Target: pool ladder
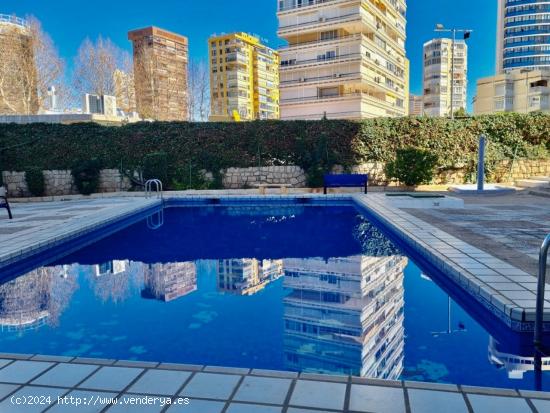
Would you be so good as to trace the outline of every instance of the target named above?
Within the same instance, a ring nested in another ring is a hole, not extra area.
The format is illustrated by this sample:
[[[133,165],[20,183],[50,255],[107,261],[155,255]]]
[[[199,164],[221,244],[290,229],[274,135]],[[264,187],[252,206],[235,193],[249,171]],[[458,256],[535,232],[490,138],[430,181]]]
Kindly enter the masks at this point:
[[[539,262],[539,271],[537,291],[536,310],[534,344],[537,349],[542,349],[543,345],[544,305],[545,293],[548,253],[550,246],[550,233],[545,239],[540,249]]]
[[[163,197],[163,186],[162,182],[158,179],[151,179],[145,182],[145,194],[146,198],[148,198],[152,197],[153,189],[154,186],[154,192],[156,192],[158,198],[162,199]]]
[[[157,230],[161,228],[164,224],[164,210],[162,207],[161,209],[153,214],[148,216],[147,219],[147,227],[152,230]]]

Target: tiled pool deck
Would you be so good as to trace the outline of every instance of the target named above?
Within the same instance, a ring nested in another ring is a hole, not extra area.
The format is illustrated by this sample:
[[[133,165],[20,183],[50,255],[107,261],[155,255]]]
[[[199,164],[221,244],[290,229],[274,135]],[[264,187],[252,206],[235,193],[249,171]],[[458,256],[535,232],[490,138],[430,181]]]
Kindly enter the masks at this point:
[[[90,412],[247,413],[366,413],[518,413],[531,412],[544,413],[550,411],[550,393],[411,382],[376,380],[342,376],[325,376],[287,372],[189,365],[163,364],[142,362],[41,356],[0,354],[0,413],[75,412]],[[43,397],[43,405],[15,404],[34,396]],[[184,404],[184,398],[188,398],[188,404]],[[77,399],[81,404],[76,407]]]

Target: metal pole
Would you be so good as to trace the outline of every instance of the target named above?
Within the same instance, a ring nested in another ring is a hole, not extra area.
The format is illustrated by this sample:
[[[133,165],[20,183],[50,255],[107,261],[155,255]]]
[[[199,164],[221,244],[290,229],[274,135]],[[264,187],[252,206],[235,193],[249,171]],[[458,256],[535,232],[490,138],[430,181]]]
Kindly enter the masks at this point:
[[[477,191],[484,191],[485,169],[485,157],[486,137],[482,134],[479,139],[478,163],[477,184]]]
[[[534,345],[538,348],[542,346],[544,313],[544,302],[546,279],[547,256],[550,245],[550,233],[543,242],[540,250],[539,261],[539,271],[537,292],[536,309],[535,331],[534,338]]]
[[[455,49],[456,33],[456,29],[452,29],[452,41],[451,62],[451,120],[454,120],[454,57]]]

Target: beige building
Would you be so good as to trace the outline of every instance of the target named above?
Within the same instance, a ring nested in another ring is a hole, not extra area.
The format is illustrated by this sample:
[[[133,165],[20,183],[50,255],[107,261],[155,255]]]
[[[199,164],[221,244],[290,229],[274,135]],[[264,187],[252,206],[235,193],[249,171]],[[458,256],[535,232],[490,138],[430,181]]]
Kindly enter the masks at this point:
[[[29,24],[24,20],[13,16],[0,14],[0,80],[0,115],[28,115],[37,114],[39,107],[38,98],[36,65],[34,59],[33,41]]]
[[[230,34],[216,35],[209,38],[210,74],[211,121],[229,121],[279,119],[279,54],[274,50],[262,44],[259,38],[248,34],[240,32]]]
[[[423,52],[423,113],[428,116],[449,116],[461,108],[465,110],[467,105],[467,70],[468,66],[467,53],[468,49],[464,40],[458,40],[454,42],[454,59],[452,54],[453,46],[453,39],[437,38],[424,43]]]
[[[281,60],[280,75],[281,119],[321,119],[324,115],[328,118],[357,119],[372,117],[408,116],[408,98],[409,68],[405,53],[406,4],[404,0],[280,0],[278,4],[279,36],[288,42],[288,46],[279,49]]]
[[[163,121],[184,121],[189,119],[188,108],[188,41],[186,37],[155,27],[148,27],[128,32],[128,38],[133,42],[135,93],[137,110],[141,118]]]
[[[550,112],[550,89],[548,86],[550,82],[550,70],[536,70],[532,71],[520,70],[515,70],[508,73],[504,73],[491,77],[480,79],[477,83],[477,95],[474,99],[474,112],[476,115],[489,114],[499,112],[514,112],[525,113],[541,111],[546,112]]]
[[[409,97],[409,116],[422,116],[423,114],[423,98],[422,96],[410,94]]]

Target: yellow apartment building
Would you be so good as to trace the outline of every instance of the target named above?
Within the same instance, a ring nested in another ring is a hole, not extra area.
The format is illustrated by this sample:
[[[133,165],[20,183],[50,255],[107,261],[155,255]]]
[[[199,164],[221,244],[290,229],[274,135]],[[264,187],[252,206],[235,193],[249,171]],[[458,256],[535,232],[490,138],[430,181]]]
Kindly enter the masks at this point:
[[[279,119],[279,54],[274,50],[262,44],[259,38],[246,33],[239,32],[230,34],[216,35],[209,38],[211,112],[210,121],[241,121]]]

